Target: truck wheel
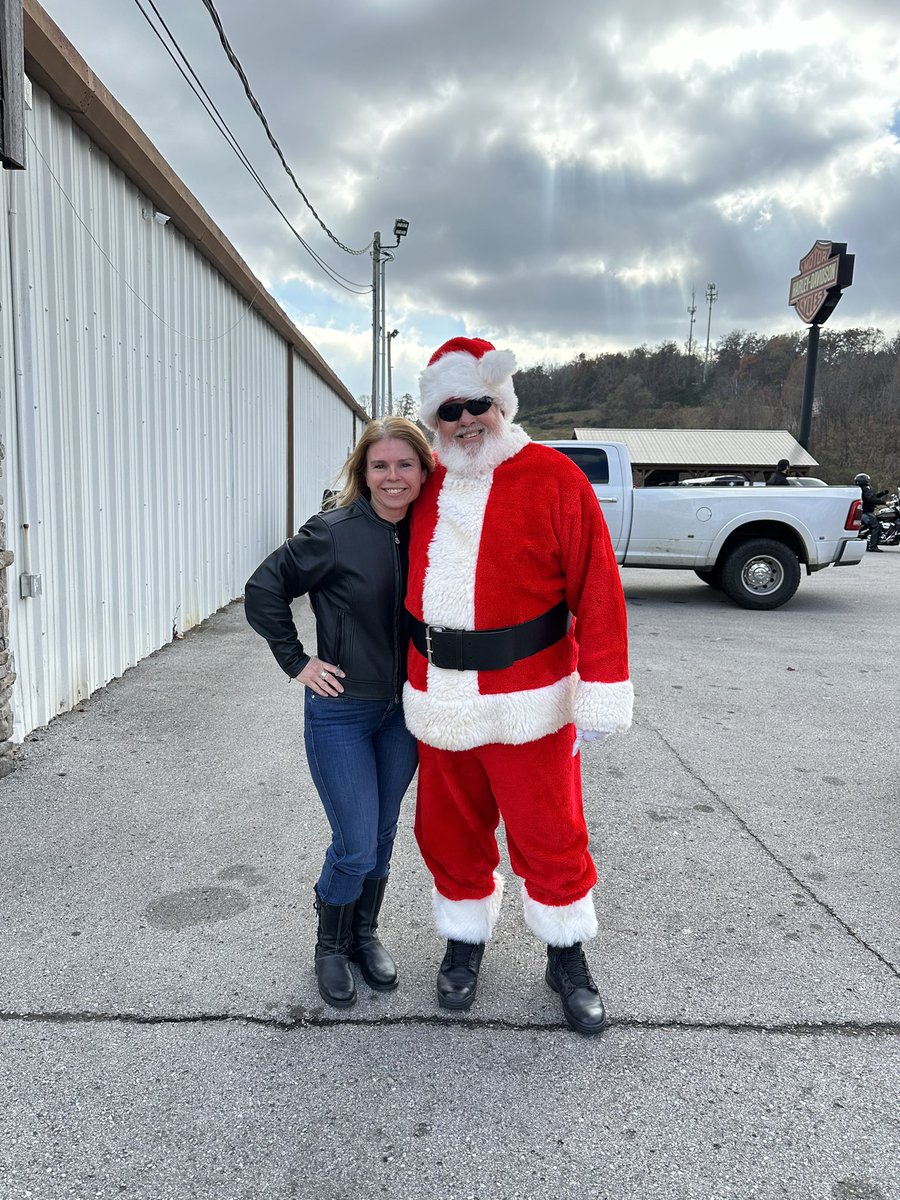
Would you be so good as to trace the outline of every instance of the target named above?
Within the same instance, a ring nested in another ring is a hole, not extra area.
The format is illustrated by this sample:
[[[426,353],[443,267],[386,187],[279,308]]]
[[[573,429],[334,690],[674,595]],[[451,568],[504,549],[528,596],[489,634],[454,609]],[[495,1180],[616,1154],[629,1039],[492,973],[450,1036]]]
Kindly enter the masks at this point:
[[[784,604],[795,594],[800,581],[800,564],[796,555],[781,542],[771,539],[759,538],[740,543],[727,557],[721,566],[721,586],[726,595],[742,607],[759,610],[772,610]]]
[[[694,569],[696,576],[711,587],[717,590],[721,590],[722,586],[720,571],[716,568],[710,569]]]

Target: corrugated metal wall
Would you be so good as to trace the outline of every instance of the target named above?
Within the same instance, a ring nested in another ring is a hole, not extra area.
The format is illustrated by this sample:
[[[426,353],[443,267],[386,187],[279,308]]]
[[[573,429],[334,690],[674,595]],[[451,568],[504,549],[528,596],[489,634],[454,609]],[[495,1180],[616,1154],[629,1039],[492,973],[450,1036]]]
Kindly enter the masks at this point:
[[[335,487],[335,479],[361,431],[361,422],[347,406],[340,404],[321,380],[295,352],[293,356],[294,372],[294,464],[296,524],[298,528],[310,516],[319,511],[324,489]]]
[[[286,342],[171,224],[158,224],[148,200],[41,90],[36,88],[28,121],[28,172],[4,172],[0,350],[8,542],[17,559],[10,573],[11,642],[19,675],[13,699],[16,739],[49,720],[242,593],[244,581],[263,556],[285,537],[288,479],[289,354]],[[303,430],[294,463],[303,512],[309,512],[321,462],[341,462],[352,439],[353,413],[325,383],[293,353],[295,425]],[[41,576],[42,595],[21,600],[17,582],[23,570]],[[11,362],[15,343],[22,370],[18,398]]]
[[[7,228],[8,190],[7,183],[12,174],[0,168],[0,420],[4,434],[6,425],[5,410],[14,412],[15,380],[15,365],[13,339],[11,280],[9,233]],[[3,460],[0,464],[0,494],[3,498],[3,510],[8,511],[9,473],[9,463]],[[4,453],[8,457],[9,447],[4,436]]]

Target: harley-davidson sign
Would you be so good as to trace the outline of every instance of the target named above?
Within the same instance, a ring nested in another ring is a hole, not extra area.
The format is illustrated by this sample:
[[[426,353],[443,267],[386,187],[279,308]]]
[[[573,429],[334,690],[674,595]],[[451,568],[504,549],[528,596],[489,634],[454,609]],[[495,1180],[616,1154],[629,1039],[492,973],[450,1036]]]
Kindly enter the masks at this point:
[[[835,243],[818,240],[800,262],[800,273],[791,280],[789,301],[804,322],[820,325],[828,318],[840,299],[843,289],[852,285],[854,260],[855,256],[846,253],[846,243]]]

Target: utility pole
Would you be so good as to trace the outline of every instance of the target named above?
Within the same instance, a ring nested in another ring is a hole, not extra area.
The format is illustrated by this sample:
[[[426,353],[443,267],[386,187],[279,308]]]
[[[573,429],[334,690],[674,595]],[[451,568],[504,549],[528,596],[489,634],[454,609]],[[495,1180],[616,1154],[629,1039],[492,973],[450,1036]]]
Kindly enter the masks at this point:
[[[718,296],[716,285],[714,282],[709,282],[707,286],[705,295],[708,306],[708,323],[706,343],[706,348],[703,372],[703,381],[705,382],[707,373],[710,345],[711,316],[713,303],[717,300]]]
[[[371,415],[374,420],[378,414],[378,368],[380,333],[380,299],[379,295],[381,276],[381,234],[377,230],[373,235],[372,259],[373,263],[372,340],[373,338],[372,359]]]
[[[387,358],[389,350],[386,328],[385,299],[385,263],[394,260],[394,256],[388,249],[382,249],[382,256],[380,291],[380,302],[381,306],[380,315],[381,347],[379,395],[379,406],[378,417],[384,417],[387,412],[387,395],[388,391]]]
[[[372,282],[372,389],[371,412],[374,419],[386,414],[386,398],[389,386],[386,362],[389,351],[385,329],[385,288],[384,267],[386,262],[395,259],[390,250],[396,249],[409,230],[409,221],[398,217],[392,230],[397,241],[388,247],[382,245],[380,232],[373,233],[372,248],[373,273]]]
[[[695,298],[695,289],[692,287],[691,298],[691,304],[687,310],[690,316],[689,329],[689,336],[687,346],[688,370],[688,382],[693,383],[693,329],[695,318],[696,309]]]
[[[392,341],[399,333],[399,329],[395,329],[386,335],[387,357],[387,411],[389,415],[393,415],[392,380],[391,351],[391,345]]]

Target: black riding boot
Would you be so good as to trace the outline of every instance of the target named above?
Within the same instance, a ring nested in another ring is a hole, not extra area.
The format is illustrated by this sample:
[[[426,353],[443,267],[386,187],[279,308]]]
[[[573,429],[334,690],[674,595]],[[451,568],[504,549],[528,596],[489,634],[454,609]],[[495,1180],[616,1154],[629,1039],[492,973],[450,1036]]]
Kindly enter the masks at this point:
[[[589,970],[580,941],[569,947],[557,947],[548,945],[548,963],[545,976],[547,984],[560,995],[564,1015],[571,1029],[586,1035],[599,1034],[607,1024],[603,1003]]]
[[[337,1008],[348,1008],[356,1002],[356,990],[348,960],[353,916],[356,902],[344,905],[327,904],[315,893],[315,906],[318,917],[318,930],[315,954],[315,968],[320,995],[330,1005]]]
[[[398,983],[397,969],[394,960],[376,935],[379,914],[382,904],[388,877],[377,879],[368,879],[364,881],[362,893],[356,903],[351,930],[350,959],[359,966],[366,983],[375,990],[388,991],[395,989]]]
[[[440,1007],[459,1011],[468,1009],[475,1000],[479,971],[485,947],[484,943],[473,944],[455,940],[448,940],[446,952],[442,961],[437,979],[437,996]]]

